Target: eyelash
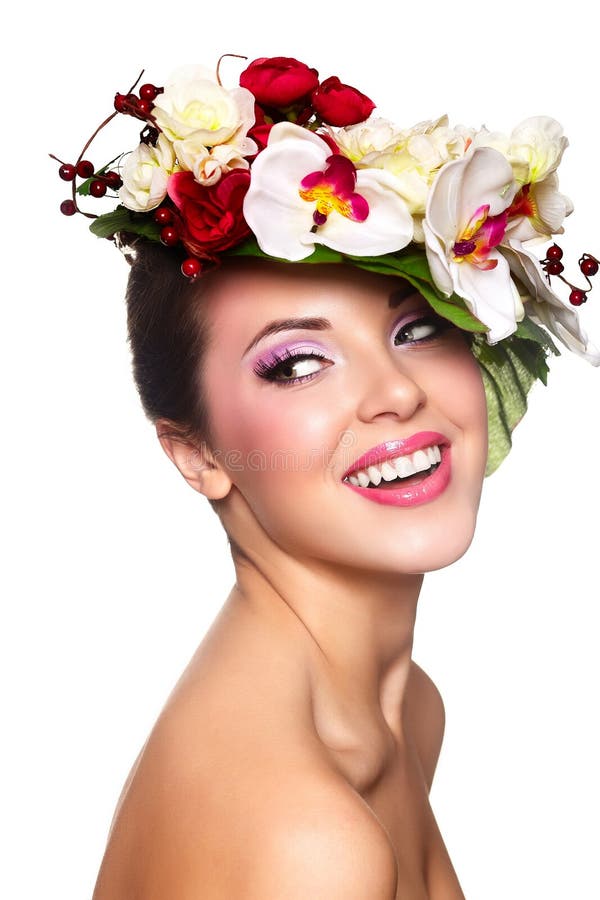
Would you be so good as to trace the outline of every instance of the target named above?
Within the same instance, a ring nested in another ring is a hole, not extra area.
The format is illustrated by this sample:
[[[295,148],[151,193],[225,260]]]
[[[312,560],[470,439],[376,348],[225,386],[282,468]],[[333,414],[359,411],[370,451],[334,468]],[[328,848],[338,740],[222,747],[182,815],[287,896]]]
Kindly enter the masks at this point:
[[[326,359],[325,355],[315,352],[307,353],[290,351],[286,349],[280,355],[274,354],[275,362],[269,365],[259,360],[254,369],[257,375],[280,386],[286,386],[312,379],[318,372],[310,373],[306,375],[280,381],[276,376],[281,367],[292,360],[297,361],[309,359]],[[422,344],[434,340],[442,333],[452,327],[452,323],[437,316],[428,315],[411,321],[400,328],[396,335],[422,324],[432,324],[437,328],[436,333],[414,341],[407,341],[408,344]]]
[[[293,352],[286,349],[280,355],[274,354],[275,363],[270,365],[259,360],[254,370],[258,376],[281,385],[287,385],[297,383],[313,377],[317,372],[291,379],[280,381],[275,377],[278,371],[283,364],[292,360],[296,361],[310,359],[326,359],[325,355],[318,353]]]

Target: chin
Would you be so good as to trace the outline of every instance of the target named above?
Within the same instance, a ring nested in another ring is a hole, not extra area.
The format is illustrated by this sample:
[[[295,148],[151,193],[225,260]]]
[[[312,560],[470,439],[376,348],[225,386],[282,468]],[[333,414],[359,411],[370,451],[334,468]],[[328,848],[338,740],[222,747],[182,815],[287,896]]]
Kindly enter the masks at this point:
[[[429,541],[420,546],[415,547],[411,562],[412,567],[411,574],[422,574],[443,569],[459,560],[468,550],[473,540],[475,529],[473,522],[473,528],[457,530],[450,536],[446,535],[435,543]]]
[[[396,529],[389,529],[376,540],[358,547],[354,540],[354,552],[347,564],[380,572],[416,575],[443,569],[460,559],[468,550],[474,538],[477,516],[477,507],[466,503],[459,509],[454,507],[450,516],[441,513],[434,517],[428,515],[403,524]]]

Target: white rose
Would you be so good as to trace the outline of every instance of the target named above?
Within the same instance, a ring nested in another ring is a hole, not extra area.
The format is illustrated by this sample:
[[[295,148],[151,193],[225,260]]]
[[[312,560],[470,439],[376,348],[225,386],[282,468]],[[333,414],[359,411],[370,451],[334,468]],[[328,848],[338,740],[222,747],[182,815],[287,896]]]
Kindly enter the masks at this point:
[[[131,210],[145,212],[153,209],[160,205],[166,195],[168,178],[173,172],[178,170],[172,146],[165,136],[161,134],[158,138],[156,147],[149,144],[141,143],[138,148],[129,154],[121,172],[123,184],[119,191],[119,197],[122,204]]]
[[[154,112],[157,125],[172,142],[181,168],[192,172],[200,183],[208,185],[216,183],[224,173],[234,168],[248,168],[246,157],[256,154],[259,148],[253,140],[247,137],[248,131],[255,121],[254,108],[254,96],[246,89],[241,87],[228,91],[206,76],[204,70],[193,67],[186,67],[175,74],[155,101]]]
[[[437,119],[421,122],[407,130],[395,133],[393,139],[387,146],[372,150],[362,157],[357,166],[383,169],[390,173],[397,179],[399,192],[406,202],[412,215],[417,217],[416,224],[420,225],[419,218],[424,215],[429,189],[439,169],[448,162],[463,156],[471,141],[473,132],[463,128],[450,129],[446,115]],[[419,240],[423,239],[418,227],[414,239]]]
[[[254,121],[254,97],[249,91],[241,87],[228,91],[215,82],[205,78],[192,78],[192,80],[180,80],[166,85],[164,92],[155,99],[153,112],[158,126],[172,142],[193,137],[207,148],[227,142],[238,132],[241,126],[246,125],[245,134]]]
[[[528,177],[525,183],[534,183],[542,181],[556,170],[568,145],[568,141],[559,122],[549,117],[540,116],[526,119],[512,131],[509,151],[510,160],[528,166]]]
[[[343,154],[351,160],[355,165],[361,162],[364,157],[374,152],[378,152],[402,140],[402,131],[386,119],[376,117],[354,125],[341,128],[333,133],[333,137]]]
[[[533,184],[541,182],[556,171],[568,142],[560,123],[549,117],[539,116],[529,118],[520,123],[512,132],[510,137],[497,132],[490,132],[484,128],[476,136],[474,142],[476,146],[487,146],[499,150],[510,162],[516,180],[522,184]]]
[[[253,155],[258,152],[258,147],[252,139],[243,136],[235,137],[231,141],[208,149],[195,135],[187,139],[174,142],[174,148],[180,165],[183,170],[191,171],[199,183],[207,185],[215,184],[222,176],[226,172],[234,168],[249,168],[249,161],[244,157]]]

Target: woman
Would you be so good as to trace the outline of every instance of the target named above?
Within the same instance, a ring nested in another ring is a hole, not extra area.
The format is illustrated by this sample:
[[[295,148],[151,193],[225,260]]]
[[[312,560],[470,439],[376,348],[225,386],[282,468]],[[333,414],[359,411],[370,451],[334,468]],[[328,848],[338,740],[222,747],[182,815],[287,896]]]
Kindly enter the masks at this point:
[[[116,98],[121,111],[148,120],[155,131],[124,166],[120,213],[95,222],[96,234],[142,234],[135,240],[127,306],[136,384],[165,451],[191,486],[209,499],[228,534],[236,573],[234,588],[165,706],[128,779],[117,808],[94,899],[129,897],[463,897],[427,799],[443,733],[443,706],[435,685],[411,660],[416,604],[424,573],[446,566],[463,555],[472,540],[483,479],[504,457],[533,379],[545,376],[544,355],[552,345],[541,324],[590,361],[600,361],[582,333],[574,312],[551,292],[522,241],[558,232],[571,204],[558,193],[555,171],[565,144],[551,119],[536,123],[547,161],[544,170],[510,152],[525,141],[522,128],[503,153],[486,145],[486,135],[448,130],[445,122],[428,123],[381,146],[387,124],[352,132],[372,111],[371,101],[345,85],[313,82],[317,74],[295,60],[258,60],[246,69],[234,93],[194,76]],[[423,176],[423,144],[438,151],[438,160]],[[551,249],[545,271],[561,275],[560,250]],[[408,180],[397,166],[404,153],[416,160]],[[151,219],[168,249],[146,240]],[[321,138],[297,122],[329,123]],[[598,261],[586,254],[581,272],[589,279]],[[205,110],[225,109],[207,129]],[[276,81],[299,95],[271,94]],[[544,219],[551,196],[554,220]]]

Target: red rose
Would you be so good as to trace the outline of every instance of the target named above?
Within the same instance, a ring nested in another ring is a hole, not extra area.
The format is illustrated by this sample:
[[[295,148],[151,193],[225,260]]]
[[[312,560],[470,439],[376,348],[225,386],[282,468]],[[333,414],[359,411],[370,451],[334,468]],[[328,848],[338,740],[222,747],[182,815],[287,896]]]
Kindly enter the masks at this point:
[[[318,86],[318,72],[293,58],[281,57],[255,59],[240,75],[240,85],[253,93],[258,103],[277,108],[286,107],[299,100],[312,91]]]
[[[264,112],[260,106],[255,103],[255,123],[248,132],[248,136],[256,142],[260,151],[264,149],[267,145],[270,131],[273,126],[272,120],[267,123]]]
[[[313,107],[323,121],[334,126],[348,126],[364,121],[371,113],[375,107],[374,103],[365,95],[353,87],[343,84],[335,75],[323,81],[313,92],[311,98]]]
[[[200,257],[213,256],[236,245],[249,234],[250,230],[243,216],[242,210],[244,198],[250,183],[250,172],[245,169],[233,169],[223,175],[218,183],[208,186],[197,183],[192,172],[179,172],[171,175],[168,181],[168,194],[180,213],[184,229],[181,238],[184,245],[189,252]]]

